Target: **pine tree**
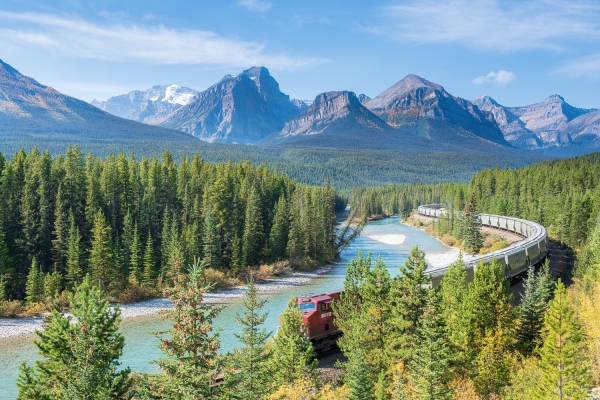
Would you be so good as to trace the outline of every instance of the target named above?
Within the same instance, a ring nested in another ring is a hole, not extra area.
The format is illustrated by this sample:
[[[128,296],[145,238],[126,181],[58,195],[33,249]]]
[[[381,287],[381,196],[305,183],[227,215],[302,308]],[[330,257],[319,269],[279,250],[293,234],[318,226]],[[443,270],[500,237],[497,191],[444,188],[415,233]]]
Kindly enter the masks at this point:
[[[479,227],[480,223],[477,208],[477,204],[474,192],[471,192],[469,200],[465,207],[464,221],[465,225],[464,229],[464,245],[466,250],[471,253],[478,253],[483,243],[483,239]]]
[[[154,252],[154,247],[150,231],[147,238],[146,245],[143,257],[143,264],[144,268],[142,280],[142,283],[146,288],[151,289],[155,287],[154,274],[155,265]]]
[[[282,195],[275,206],[275,211],[273,219],[273,224],[270,231],[269,242],[270,256],[272,261],[279,260],[285,258],[287,243],[289,232],[289,219],[287,213],[287,203],[284,195]]]
[[[54,228],[52,233],[54,237],[52,241],[52,258],[55,272],[64,272],[66,268],[66,258],[68,243],[68,232],[69,228],[68,221],[68,216],[66,211],[62,194],[62,188],[60,185],[56,196]]]
[[[0,295],[4,300],[8,294],[8,290],[11,278],[14,279],[14,265],[13,260],[9,253],[9,249],[7,245],[4,230],[0,222],[0,279],[2,282],[2,286],[0,289]]]
[[[397,278],[396,283],[393,287],[393,297],[395,300],[393,315],[394,321],[394,328],[397,329],[399,342],[396,344],[399,348],[399,354],[402,358],[406,359],[410,358],[413,346],[413,342],[412,337],[419,325],[419,321],[423,313],[425,307],[428,291],[426,287],[430,281],[429,275],[425,273],[427,266],[425,262],[425,253],[416,246],[413,247],[409,256],[404,265],[400,267],[400,276]]]
[[[428,297],[427,302],[424,308],[420,323],[413,338],[415,342],[415,350],[412,358],[408,366],[410,381],[415,385],[413,390],[417,399],[452,399],[452,391],[447,389],[447,385],[451,378],[451,371],[450,367],[451,357],[447,332],[439,312],[438,300],[432,292]]]
[[[175,287],[167,290],[169,298],[174,304],[174,309],[167,312],[166,317],[174,321],[171,329],[165,332],[159,332],[160,338],[160,348],[166,356],[156,361],[164,374],[157,382],[156,394],[161,398],[172,399],[185,399],[212,398],[218,394],[221,388],[212,384],[214,380],[221,371],[221,366],[217,353],[220,347],[219,332],[213,333],[212,323],[223,308],[203,301],[203,295],[210,287],[203,284],[203,267],[198,259],[190,266],[189,274],[181,274],[175,277]]]
[[[143,268],[142,267],[141,242],[139,237],[137,223],[133,227],[133,236],[130,244],[129,255],[129,281],[136,284],[141,282],[142,272]]]
[[[548,301],[552,298],[554,284],[551,279],[549,271],[548,263],[546,263],[541,272],[536,276],[535,269],[532,265],[528,271],[528,275],[524,282],[525,291],[522,297],[519,309],[519,322],[517,326],[517,337],[519,346],[524,354],[531,354],[538,343],[542,328],[544,315],[548,306]]]
[[[346,365],[347,372],[345,377],[347,385],[350,391],[350,399],[355,400],[364,400],[373,399],[374,386],[370,377],[367,367],[364,362],[364,355],[360,352],[350,359],[353,360]]]
[[[300,261],[305,255],[304,240],[302,223],[300,199],[301,194],[298,189],[293,195],[290,206],[289,217],[290,220],[289,225],[289,232],[286,251],[289,261]]]
[[[453,352],[453,366],[460,368],[465,368],[474,357],[472,344],[471,327],[472,310],[466,304],[468,293],[467,278],[467,274],[461,253],[458,260],[450,265],[443,277],[438,290],[440,299],[439,306],[441,315],[447,328],[448,336]]]
[[[393,363],[397,361],[397,352],[400,340],[394,319],[393,309],[395,298],[392,293],[393,281],[385,264],[379,256],[371,269],[371,256],[364,257],[360,251],[358,256],[350,261],[347,266],[344,284],[344,291],[340,296],[340,300],[332,304],[336,325],[345,333],[338,341],[338,346],[348,357],[348,365],[357,365],[356,357],[362,357],[364,366],[368,373],[369,379],[374,382],[381,371],[387,372]]]
[[[19,391],[19,399],[52,399],[56,398],[73,399],[126,399],[131,386],[130,372],[129,368],[119,370],[119,361],[124,345],[124,336],[119,332],[120,312],[117,305],[112,311],[108,302],[103,296],[100,289],[93,286],[90,279],[86,278],[70,298],[71,312],[75,321],[54,311],[44,324],[44,330],[35,331],[39,338],[35,343],[43,359],[36,361],[35,367],[28,367],[24,362],[21,366],[18,383]]]
[[[587,391],[590,386],[591,377],[587,360],[583,332],[574,310],[570,307],[567,296],[567,291],[563,283],[559,279],[557,286],[554,299],[550,302],[549,309],[544,319],[544,331],[542,335],[543,343],[538,350],[540,357],[540,366],[543,371],[542,379],[538,383],[538,399],[583,399],[587,397]]]
[[[205,214],[203,229],[204,236],[203,237],[203,261],[206,267],[214,269],[220,267],[220,260],[218,236],[216,224],[211,207],[209,207]]]
[[[258,300],[256,286],[251,276],[247,284],[247,291],[243,302],[244,314],[237,313],[235,319],[242,327],[242,333],[234,335],[243,344],[242,348],[234,352],[231,365],[235,372],[225,378],[226,383],[229,388],[229,393],[233,398],[242,399],[261,399],[268,391],[270,377],[267,369],[270,355],[265,351],[266,343],[270,335],[265,328],[261,328],[269,314],[261,312],[267,300]]]
[[[94,220],[94,224],[92,232],[92,240],[90,254],[90,271],[95,284],[99,286],[102,290],[107,290],[113,285],[114,273],[114,254],[111,245],[110,233],[111,229],[101,211],[97,211]]]
[[[26,302],[28,306],[34,303],[38,303],[43,301],[44,287],[44,275],[42,271],[41,266],[38,266],[38,262],[35,258],[32,262],[28,277],[27,276],[26,291]]]
[[[71,213],[69,218],[70,220],[70,224],[67,247],[67,268],[66,275],[67,287],[71,289],[75,288],[80,282],[83,275],[81,263],[82,258],[81,237],[79,230],[74,220],[73,214]]]
[[[306,327],[303,321],[302,314],[298,306],[296,297],[292,295],[288,302],[288,306],[282,313],[280,317],[280,326],[273,340],[271,360],[272,382],[278,387],[284,384],[291,384],[298,379],[305,376],[313,379],[315,376],[317,363],[315,351],[308,335]]]
[[[46,273],[43,280],[43,299],[45,304],[52,304],[56,298],[60,295],[62,288],[62,275],[57,272]]]
[[[263,228],[261,219],[260,204],[260,199],[256,188],[253,188],[250,192],[247,202],[245,220],[242,243],[244,266],[252,266],[256,265],[260,262],[263,234]]]

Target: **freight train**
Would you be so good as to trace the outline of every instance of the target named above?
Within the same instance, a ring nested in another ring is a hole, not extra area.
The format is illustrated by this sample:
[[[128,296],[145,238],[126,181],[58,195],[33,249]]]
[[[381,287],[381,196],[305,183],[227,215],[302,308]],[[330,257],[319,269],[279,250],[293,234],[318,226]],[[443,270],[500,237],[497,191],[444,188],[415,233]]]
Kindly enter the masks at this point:
[[[468,281],[472,281],[477,265],[482,262],[489,263],[494,259],[504,267],[505,279],[512,279],[524,273],[531,265],[535,265],[543,260],[548,252],[548,242],[546,229],[537,223],[520,219],[489,214],[478,214],[481,225],[510,232],[524,238],[504,249],[471,259],[465,263]],[[336,326],[330,304],[338,300],[343,290],[336,290],[316,295],[308,295],[299,297],[297,301],[310,337],[317,353],[320,354],[337,349],[337,340],[342,334],[341,330]],[[444,216],[447,212],[440,204],[432,204],[419,206],[417,212],[422,215],[437,218]],[[427,271],[431,277],[431,287],[438,286],[449,265],[431,268]]]
[[[472,281],[477,265],[482,262],[489,263],[494,259],[504,267],[505,279],[512,279],[522,274],[532,265],[536,265],[545,258],[548,252],[548,242],[546,229],[537,223],[521,219],[489,214],[479,214],[480,225],[506,231],[520,236],[524,239],[514,243],[509,247],[471,259],[465,263],[468,281]],[[447,212],[440,204],[420,205],[417,210],[418,214],[438,218],[444,216]],[[431,283],[433,287],[438,286],[449,265],[438,267],[427,270],[431,277]]]

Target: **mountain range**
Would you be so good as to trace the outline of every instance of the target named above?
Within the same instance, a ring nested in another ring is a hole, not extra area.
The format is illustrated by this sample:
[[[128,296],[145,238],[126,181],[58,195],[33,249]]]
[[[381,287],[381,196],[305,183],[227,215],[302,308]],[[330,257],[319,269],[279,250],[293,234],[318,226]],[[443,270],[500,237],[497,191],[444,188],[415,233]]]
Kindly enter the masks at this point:
[[[561,96],[553,95],[540,103],[521,107],[505,107],[486,95],[471,101],[451,95],[442,86],[410,74],[373,98],[345,90],[321,93],[313,101],[293,99],[281,91],[278,83],[265,67],[252,67],[234,76],[227,75],[214,85],[201,92],[176,85],[155,86],[145,91],[134,91],[102,101],[95,100],[90,104],[65,95],[26,76],[0,60],[0,124],[3,134],[52,135],[75,135],[79,138],[176,141],[249,144],[265,146],[319,147],[400,150],[512,152],[516,149],[541,151],[588,152],[600,148],[600,110],[572,107]]]
[[[507,141],[514,147],[535,150],[566,147],[598,148],[600,144],[600,111],[593,109],[584,109],[571,106],[560,95],[553,95],[539,103],[518,107],[506,107],[499,104],[489,96],[484,96],[474,99],[473,103],[481,109],[492,113],[497,125],[502,131]]]
[[[148,124],[157,125],[164,121],[170,114],[193,101],[197,97],[198,93],[196,90],[175,85],[157,85],[145,91],[132,91],[127,94],[113,97],[105,101],[92,100],[91,104],[107,112],[120,117]]]
[[[3,138],[8,140],[12,138],[19,139],[25,135],[36,136],[67,136],[66,140],[74,141],[82,138],[107,140],[136,140],[181,141],[188,142],[196,140],[181,132],[136,122],[115,116],[85,102],[63,94],[22,74],[11,66],[0,60],[0,132]]]

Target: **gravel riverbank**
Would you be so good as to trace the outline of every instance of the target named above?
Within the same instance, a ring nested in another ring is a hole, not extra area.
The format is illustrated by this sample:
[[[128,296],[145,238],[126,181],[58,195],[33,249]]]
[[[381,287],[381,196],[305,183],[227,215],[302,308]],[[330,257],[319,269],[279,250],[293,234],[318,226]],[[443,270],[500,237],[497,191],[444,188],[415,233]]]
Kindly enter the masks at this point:
[[[282,291],[297,286],[303,285],[319,275],[329,271],[335,264],[329,264],[313,271],[307,272],[297,272],[257,283],[257,289],[258,293],[267,294]],[[34,318],[4,318],[0,319],[0,340],[13,337],[29,335],[41,328],[43,321],[43,317],[36,317]],[[122,319],[158,314],[161,310],[166,310],[172,308],[172,302],[164,297],[154,299],[120,305]],[[243,297],[246,291],[246,286],[235,286],[205,294],[205,298],[207,302],[216,303],[233,299]]]

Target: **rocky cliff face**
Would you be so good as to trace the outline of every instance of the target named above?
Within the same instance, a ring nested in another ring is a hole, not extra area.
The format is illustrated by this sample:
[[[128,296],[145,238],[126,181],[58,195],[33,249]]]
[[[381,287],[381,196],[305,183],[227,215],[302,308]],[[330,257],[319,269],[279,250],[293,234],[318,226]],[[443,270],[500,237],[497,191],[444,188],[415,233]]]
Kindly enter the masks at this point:
[[[179,132],[146,125],[120,118],[105,112],[85,102],[63,94],[20,73],[14,68],[0,60],[0,135],[4,136],[28,134],[33,135],[41,134],[48,135],[55,135],[74,134],[78,138],[160,140],[190,141],[194,139]]]
[[[499,104],[488,96],[480,97],[472,101],[481,109],[491,112],[507,140],[516,147],[528,149],[538,149],[576,145],[587,146],[596,141],[595,125],[597,121],[593,115],[595,110],[577,108],[570,105],[559,95],[552,95],[540,103],[519,107],[506,107]]]
[[[199,93],[198,97],[172,114],[159,125],[183,131],[208,142],[229,143],[254,143],[268,135],[281,130],[287,121],[291,120],[300,113],[301,109],[290,101],[289,96],[281,92],[278,84],[265,67],[253,67],[236,76],[227,75],[219,82],[203,92]]]
[[[133,91],[123,95],[112,97],[105,101],[101,101],[93,100],[91,104],[105,111],[117,116],[139,122],[155,125],[159,124],[165,120],[171,114],[183,106],[188,104],[196,98],[198,94],[196,90],[176,85],[157,85],[145,91]]]
[[[496,125],[492,114],[481,110],[469,101],[449,94],[443,87],[415,75],[409,75],[364,105],[391,126],[395,128],[413,132],[417,135],[444,142],[449,142],[460,140],[476,141],[481,139],[503,145],[508,145],[501,131]]]
[[[383,131],[389,128],[385,123],[363,106],[357,97],[353,92],[345,91],[335,91],[319,94],[309,107],[294,119],[286,123],[279,136],[282,138],[289,136],[304,135],[312,135],[321,133],[330,128],[333,123],[341,120],[345,120],[345,126],[354,125],[353,129],[361,128],[367,130],[374,130]]]

